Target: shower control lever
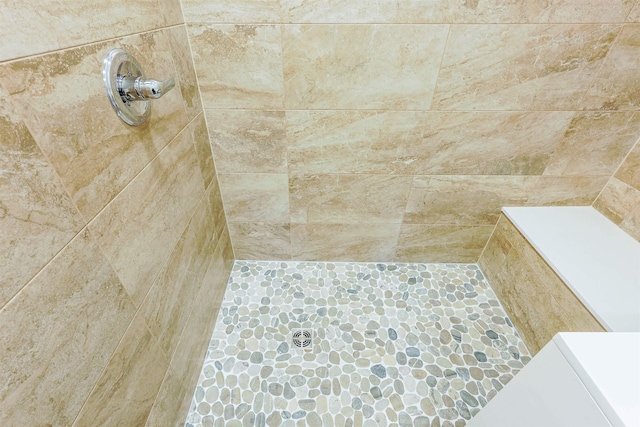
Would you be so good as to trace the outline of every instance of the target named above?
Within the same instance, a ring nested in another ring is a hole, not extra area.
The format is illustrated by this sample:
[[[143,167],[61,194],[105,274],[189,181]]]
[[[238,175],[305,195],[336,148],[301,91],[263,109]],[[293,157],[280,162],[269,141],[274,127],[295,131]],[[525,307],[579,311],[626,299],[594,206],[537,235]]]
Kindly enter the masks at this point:
[[[102,75],[108,97],[118,116],[126,123],[133,126],[138,126],[143,124],[151,113],[151,100],[160,98],[175,86],[175,78],[170,78],[164,81],[159,81],[147,78],[137,60],[127,52],[121,49],[113,49],[107,55],[103,63]]]
[[[129,75],[124,76],[118,76],[117,88],[122,98],[128,101],[148,100],[149,98],[157,99],[161,97],[175,86],[175,81],[172,77],[164,81],[159,81],[142,77],[136,77]]]

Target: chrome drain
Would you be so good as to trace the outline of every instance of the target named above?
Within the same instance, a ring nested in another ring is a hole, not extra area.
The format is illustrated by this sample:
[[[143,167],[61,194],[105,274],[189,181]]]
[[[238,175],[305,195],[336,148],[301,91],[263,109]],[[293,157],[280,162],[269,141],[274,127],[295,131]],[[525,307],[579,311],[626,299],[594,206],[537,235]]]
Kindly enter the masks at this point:
[[[309,329],[302,329],[293,331],[292,338],[292,348],[303,349],[311,349],[313,341],[313,331]]]

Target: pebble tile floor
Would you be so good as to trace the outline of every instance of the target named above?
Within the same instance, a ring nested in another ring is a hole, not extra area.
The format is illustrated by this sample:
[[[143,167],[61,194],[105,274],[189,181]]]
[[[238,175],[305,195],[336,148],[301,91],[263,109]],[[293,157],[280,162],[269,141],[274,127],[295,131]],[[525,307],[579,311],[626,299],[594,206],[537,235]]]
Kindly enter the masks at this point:
[[[238,426],[348,426],[463,427],[530,359],[530,354],[476,264],[395,264],[237,261],[234,265],[186,422],[185,427]],[[311,349],[292,348],[291,333],[300,328],[312,330],[314,335]]]

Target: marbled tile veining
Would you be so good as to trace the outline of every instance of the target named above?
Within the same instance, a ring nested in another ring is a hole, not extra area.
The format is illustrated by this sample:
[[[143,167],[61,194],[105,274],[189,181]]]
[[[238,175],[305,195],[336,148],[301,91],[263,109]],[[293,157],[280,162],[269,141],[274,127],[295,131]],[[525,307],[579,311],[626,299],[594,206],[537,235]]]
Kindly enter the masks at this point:
[[[473,264],[396,264],[236,261],[228,285],[186,422],[185,427],[225,426],[399,426],[463,427],[530,359],[530,354],[477,265]],[[313,350],[306,351],[290,348],[292,330],[297,328],[314,329]]]

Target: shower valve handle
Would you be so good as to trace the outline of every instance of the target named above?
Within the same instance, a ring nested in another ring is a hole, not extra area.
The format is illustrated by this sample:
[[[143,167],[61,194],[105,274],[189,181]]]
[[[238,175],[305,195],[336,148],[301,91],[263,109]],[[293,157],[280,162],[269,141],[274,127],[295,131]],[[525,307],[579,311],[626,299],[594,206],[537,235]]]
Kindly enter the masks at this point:
[[[152,99],[157,99],[161,97],[175,86],[175,82],[174,78],[170,78],[164,81],[159,81],[152,79],[147,79],[142,76],[133,76],[129,74],[122,76],[118,76],[117,88],[122,98],[128,101],[135,101]]]

